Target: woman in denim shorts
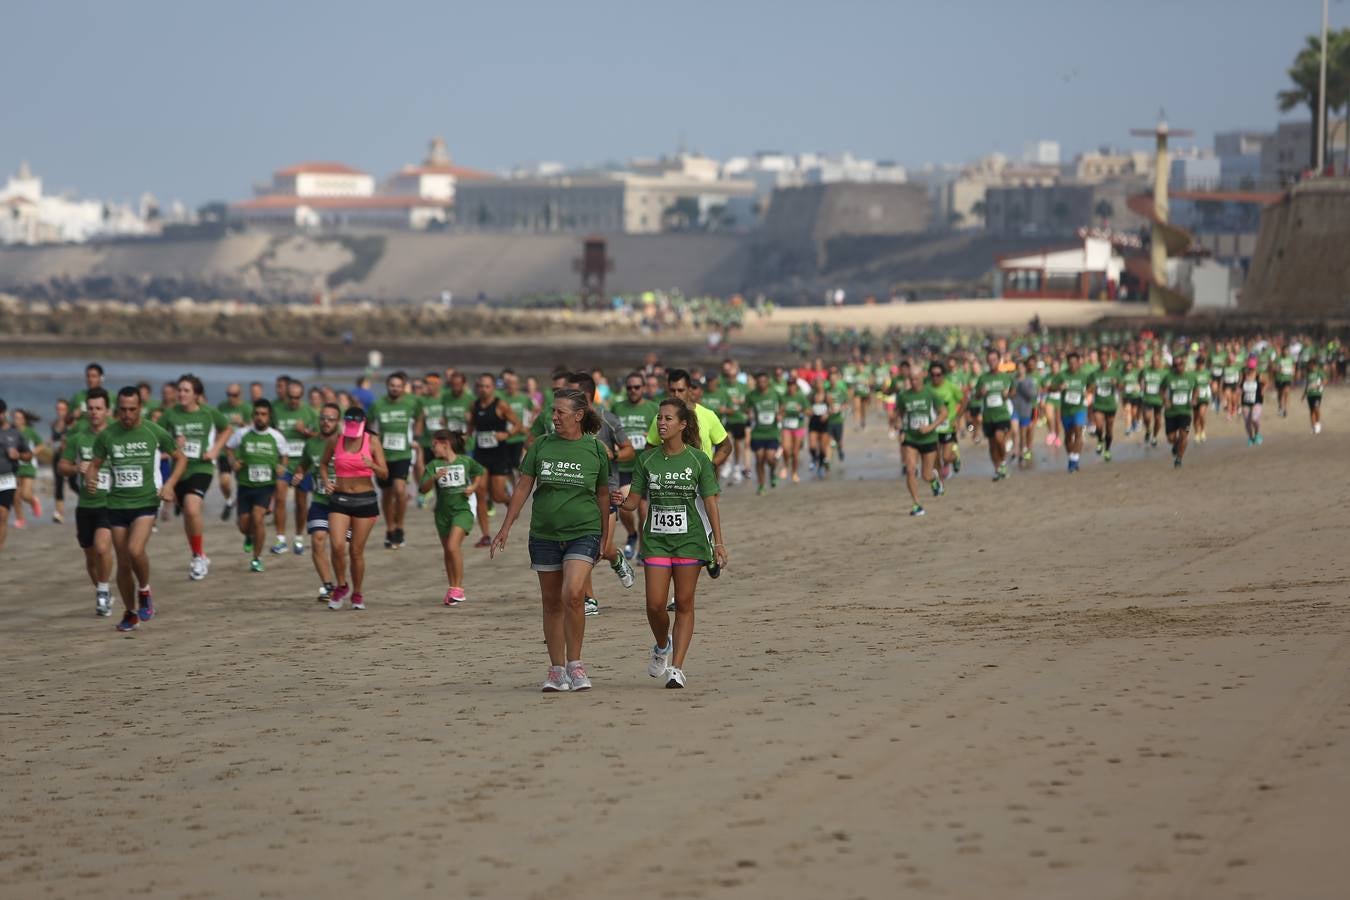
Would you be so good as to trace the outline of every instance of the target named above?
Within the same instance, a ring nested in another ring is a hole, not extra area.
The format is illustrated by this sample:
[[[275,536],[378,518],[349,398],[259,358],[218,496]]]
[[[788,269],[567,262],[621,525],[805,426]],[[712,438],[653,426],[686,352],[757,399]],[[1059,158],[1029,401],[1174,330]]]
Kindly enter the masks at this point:
[[[543,608],[544,634],[551,662],[543,687],[545,693],[587,690],[592,686],[581,657],[585,623],[584,600],[586,579],[609,538],[609,456],[595,436],[602,419],[583,392],[569,388],[555,389],[552,416],[554,433],[541,436],[527,450],[505,519],[489,550],[493,557],[505,550],[509,534],[527,498],[533,493],[529,543],[531,567],[538,574]]]

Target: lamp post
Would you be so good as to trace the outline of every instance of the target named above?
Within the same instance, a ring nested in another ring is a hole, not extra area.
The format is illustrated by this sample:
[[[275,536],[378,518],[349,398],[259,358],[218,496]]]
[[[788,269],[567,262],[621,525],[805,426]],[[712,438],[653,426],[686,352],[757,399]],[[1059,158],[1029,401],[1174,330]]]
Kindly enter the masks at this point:
[[[1322,0],[1321,49],[1320,63],[1317,126],[1316,175],[1321,177],[1325,168],[1325,148],[1327,101],[1327,48],[1328,26],[1328,0]]]

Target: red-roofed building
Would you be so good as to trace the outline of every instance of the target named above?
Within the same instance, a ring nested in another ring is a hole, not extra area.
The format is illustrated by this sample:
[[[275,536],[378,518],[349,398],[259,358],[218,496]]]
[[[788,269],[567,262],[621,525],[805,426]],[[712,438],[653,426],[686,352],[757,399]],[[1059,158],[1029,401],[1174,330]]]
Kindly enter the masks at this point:
[[[461,181],[484,180],[495,177],[490,173],[454,165],[442,138],[434,138],[431,142],[427,157],[418,165],[407,164],[387,179],[382,192],[389,195],[423,197],[453,202],[456,184]]]
[[[284,168],[274,173],[270,188],[258,192],[263,195],[289,195],[299,197],[367,197],[375,194],[375,180],[370,174],[342,163],[328,162],[306,162]]]

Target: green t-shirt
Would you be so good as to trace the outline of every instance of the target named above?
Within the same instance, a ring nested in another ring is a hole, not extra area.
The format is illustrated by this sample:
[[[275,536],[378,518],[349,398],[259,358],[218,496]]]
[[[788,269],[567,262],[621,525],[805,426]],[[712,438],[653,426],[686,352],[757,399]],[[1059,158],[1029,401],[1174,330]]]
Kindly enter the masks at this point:
[[[93,459],[95,442],[97,435],[92,431],[87,419],[81,419],[67,431],[63,459],[74,463],[87,462]],[[100,468],[96,492],[92,496],[85,493],[83,476],[79,477],[80,488],[78,506],[87,509],[95,509],[106,508],[108,504],[108,494],[112,481],[111,467],[105,465]]]
[[[990,423],[1009,422],[1011,417],[1009,396],[1012,390],[1014,376],[1010,373],[988,372],[979,377],[973,392],[983,400],[983,420]]]
[[[447,388],[442,394],[442,406],[446,429],[453,432],[465,433],[468,429],[467,424],[470,408],[475,398],[473,394],[467,390],[457,396]]]
[[[905,442],[922,447],[936,446],[939,440],[939,433],[935,430],[925,433],[921,430],[937,421],[945,402],[934,388],[926,386],[917,391],[907,390],[900,392],[897,396],[896,409],[903,425]]]
[[[1196,385],[1196,373],[1192,371],[1186,371],[1179,373],[1169,371],[1163,378],[1161,390],[1165,404],[1168,410],[1189,415],[1193,404]]]
[[[375,423],[387,461],[399,461],[411,459],[414,440],[414,426],[421,408],[418,398],[406,393],[393,401],[386,395],[379,397],[372,405],[367,418]]]
[[[424,448],[430,449],[434,432],[446,428],[444,390],[434,396],[422,396],[418,397],[423,418],[423,430],[417,442]]]
[[[790,430],[796,430],[805,427],[805,421],[809,414],[809,398],[798,390],[783,394],[781,402],[783,410],[783,428]]]
[[[554,428],[552,420],[552,413],[554,406],[554,399],[550,390],[544,394],[542,409],[529,428],[529,434],[536,439],[545,435],[554,433]]]
[[[1308,397],[1317,398],[1322,397],[1325,385],[1325,373],[1320,367],[1314,366],[1307,371],[1305,392]]]
[[[842,380],[827,384],[827,388],[834,402],[834,410],[829,414],[828,425],[839,425],[843,423],[850,396],[850,387]]]
[[[962,387],[954,382],[949,378],[944,378],[943,384],[939,386],[929,385],[930,389],[936,394],[940,401],[946,405],[949,417],[937,427],[936,434],[950,434],[953,430],[953,425],[957,417],[964,395]]]
[[[504,443],[508,445],[525,443],[526,438],[526,430],[533,425],[533,404],[529,396],[524,393],[508,394],[504,393],[499,396],[515,414],[520,423],[520,428],[512,432]]]
[[[293,410],[287,407],[284,402],[279,402],[272,407],[272,425],[284,438],[284,453],[288,457],[291,473],[302,458],[305,443],[309,437],[298,429],[303,425],[310,433],[317,433],[319,428],[318,413],[305,403]]]
[[[287,460],[288,442],[279,430],[270,427],[261,432],[251,427],[232,434],[227,445],[241,465],[237,475],[239,485],[243,487],[272,487],[280,476],[278,468],[283,462],[299,464],[299,459]],[[303,441],[298,455],[303,456],[304,446]]]
[[[596,503],[596,492],[608,486],[609,462],[605,448],[591,435],[582,435],[578,440],[568,440],[555,434],[540,436],[528,449],[521,464],[521,474],[533,477],[536,482],[532,503],[530,536],[544,540],[565,541],[602,533],[600,510]]]
[[[220,411],[208,404],[201,404],[196,412],[189,412],[179,405],[166,409],[161,417],[159,424],[175,438],[183,437],[181,449],[189,462],[184,474],[188,476],[200,474],[212,475],[215,471],[215,461],[204,456],[214,445],[219,436],[228,426],[227,419]]]
[[[1229,356],[1222,368],[1221,379],[1223,384],[1230,386],[1235,386],[1241,378],[1241,369],[1237,355]]]
[[[236,429],[248,427],[252,416],[252,403],[242,402],[232,404],[228,403],[216,404],[216,409],[220,411],[230,426]]]
[[[642,527],[641,556],[644,560],[656,557],[673,557],[707,561],[712,559],[712,548],[708,539],[708,527],[698,499],[721,493],[711,460],[700,450],[686,446],[680,453],[668,458],[662,447],[654,447],[639,456],[634,470],[633,489],[649,501],[649,510]]]
[[[1139,399],[1142,395],[1142,387],[1140,383],[1141,371],[1139,368],[1135,367],[1127,370],[1122,370],[1120,374],[1120,382],[1125,398],[1130,399]]]
[[[718,403],[718,411],[722,415],[724,423],[728,425],[743,425],[748,421],[744,407],[746,397],[748,393],[746,387],[734,379],[724,379],[717,391]]]
[[[316,435],[305,440],[302,457],[297,464],[291,466],[292,472],[302,467],[305,472],[313,475],[313,486],[311,502],[326,504],[328,499],[325,479],[318,474],[322,459],[328,445],[328,440],[321,436]],[[329,460],[328,479],[336,480],[335,463]]]
[[[470,510],[469,498],[465,492],[473,483],[475,479],[486,471],[483,466],[467,454],[457,454],[453,462],[437,457],[428,462],[428,470],[435,477],[434,488],[436,495],[435,511],[437,515],[451,517]]]
[[[1163,405],[1162,384],[1169,370],[1161,368],[1150,368],[1142,371],[1143,400],[1146,405],[1156,406]]]
[[[37,472],[37,458],[38,450],[43,442],[40,433],[30,426],[25,426],[21,431],[33,454],[32,459],[26,462],[18,462],[16,466],[16,476],[22,478],[36,478]]]
[[[1206,404],[1211,401],[1213,396],[1212,383],[1208,372],[1197,369],[1191,372],[1194,379],[1195,387],[1195,404]]]
[[[1094,395],[1092,405],[1094,409],[1108,414],[1116,412],[1118,408],[1117,393],[1120,381],[1120,371],[1114,366],[1108,366],[1098,371],[1091,377],[1090,382]]]
[[[1051,385],[1060,391],[1061,398],[1061,410],[1063,414],[1071,415],[1084,410],[1086,397],[1089,386],[1089,378],[1081,370],[1077,373],[1063,372],[1051,379]]]
[[[777,393],[771,388],[763,393],[753,389],[747,396],[745,405],[747,415],[751,421],[751,439],[778,439],[781,427],[780,416],[781,400]]]
[[[143,419],[136,427],[129,429],[117,422],[112,423],[96,436],[93,451],[93,458],[101,461],[101,467],[110,465],[112,478],[106,507],[116,510],[135,510],[159,507],[158,493],[162,485],[158,456],[160,452],[172,455],[177,449],[174,439],[161,426]]]
[[[619,420],[629,438],[635,452],[634,458],[626,462],[617,462],[617,467],[620,472],[632,472],[636,464],[636,456],[641,454],[647,447],[647,436],[649,427],[653,424],[660,406],[657,402],[645,399],[633,404],[624,397],[612,403],[611,411]]]
[[[1276,360],[1276,379],[1277,383],[1291,383],[1293,380],[1296,366],[1295,361],[1291,356],[1283,355]]]

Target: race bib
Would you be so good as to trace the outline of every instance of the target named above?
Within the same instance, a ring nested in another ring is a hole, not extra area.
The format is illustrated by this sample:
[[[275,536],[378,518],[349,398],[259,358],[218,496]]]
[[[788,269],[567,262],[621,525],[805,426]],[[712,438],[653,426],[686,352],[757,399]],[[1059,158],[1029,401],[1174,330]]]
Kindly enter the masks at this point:
[[[790,430],[794,430],[800,428],[800,420],[796,417],[788,417],[784,419],[783,427]]]
[[[387,450],[398,451],[402,451],[406,450],[408,446],[408,442],[406,433],[400,431],[387,433],[382,436],[382,447]]]
[[[649,530],[654,534],[687,534],[687,512],[685,507],[672,508],[662,507],[651,507],[649,514]]]
[[[768,426],[774,425],[777,417],[774,412],[759,411],[757,414],[757,419],[759,425]]]
[[[112,481],[111,472],[106,468],[100,468],[97,478],[96,491],[105,492],[111,489]]]
[[[183,453],[190,459],[200,459],[202,455],[202,445],[200,441],[185,440],[182,449]]]
[[[1160,389],[1160,382],[1156,381],[1145,381],[1145,389],[1147,393],[1154,394],[1158,393]]]
[[[254,482],[265,482],[274,478],[274,470],[271,466],[256,464],[252,464],[247,467],[247,473],[249,481]]]
[[[1190,391],[1174,390],[1172,393],[1172,401],[1174,406],[1188,405],[1190,401]]]
[[[17,482],[16,475],[12,473],[0,474],[0,491],[17,490]]]
[[[1253,383],[1253,384],[1244,383],[1242,388],[1244,400],[1249,403],[1255,403],[1257,392],[1257,385]]]
[[[1061,392],[1049,392],[1046,396],[1047,401],[1058,403],[1061,399]]]
[[[443,469],[437,479],[438,486],[449,488],[465,486],[465,470],[461,467]]]
[[[1064,392],[1064,402],[1068,405],[1078,405],[1082,403],[1083,397],[1082,392],[1075,390],[1069,390]]]
[[[433,432],[437,430],[441,430],[444,426],[444,422],[442,418],[438,417],[428,417],[426,421],[426,430],[429,432]]]
[[[1004,403],[1004,396],[1000,393],[989,393],[986,398],[986,406],[990,408],[995,408],[1002,407]]]
[[[907,418],[909,430],[920,430],[927,427],[930,423],[930,416],[926,413],[911,413]]]
[[[635,451],[640,451],[646,448],[647,444],[646,434],[635,433],[629,436],[631,445]]]
[[[463,433],[465,430],[465,424],[463,421],[455,420],[451,420],[446,422],[446,430],[447,430],[453,433]]]
[[[286,440],[286,455],[291,458],[296,458],[303,454],[305,443],[303,439],[297,440]]]
[[[812,405],[812,413],[816,416],[825,416],[828,412],[828,405],[824,403],[817,403]]]
[[[113,467],[113,475],[114,487],[122,489],[133,489],[142,488],[144,475],[142,467],[138,466]]]
[[[488,431],[476,432],[476,440],[477,446],[481,449],[493,449],[499,447],[499,441],[496,433]]]

